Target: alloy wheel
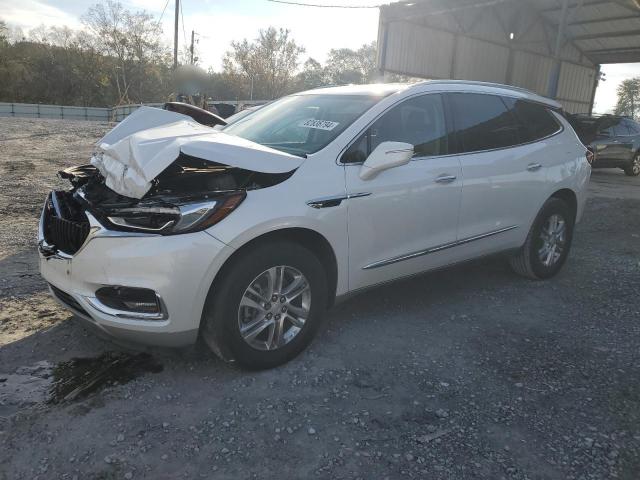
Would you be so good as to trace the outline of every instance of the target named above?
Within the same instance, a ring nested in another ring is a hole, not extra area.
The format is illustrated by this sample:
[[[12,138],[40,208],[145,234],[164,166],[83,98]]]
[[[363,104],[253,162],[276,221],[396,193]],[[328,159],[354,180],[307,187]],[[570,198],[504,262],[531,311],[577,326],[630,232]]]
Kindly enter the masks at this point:
[[[561,257],[566,245],[566,223],[563,217],[557,213],[549,217],[545,223],[540,233],[540,247],[538,250],[538,257],[542,264],[547,267],[551,267],[557,263]]]
[[[636,155],[634,158],[632,165],[632,171],[634,175],[640,175],[640,155]]]
[[[311,300],[311,289],[308,281],[300,271],[290,266],[274,266],[258,275],[247,287],[242,297],[238,310],[238,325],[242,338],[252,347],[259,350],[275,350],[292,341],[300,332],[309,316]]]

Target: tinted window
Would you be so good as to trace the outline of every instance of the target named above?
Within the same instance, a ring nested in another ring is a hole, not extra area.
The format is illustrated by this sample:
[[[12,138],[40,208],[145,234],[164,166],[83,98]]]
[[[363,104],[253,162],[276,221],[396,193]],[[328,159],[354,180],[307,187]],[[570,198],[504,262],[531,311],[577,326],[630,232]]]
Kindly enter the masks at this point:
[[[414,157],[420,157],[442,155],[448,153],[448,139],[442,95],[437,94],[430,94],[408,99],[393,107],[382,115],[348,150],[342,158],[343,163],[356,163],[363,162],[371,152],[381,143],[387,141],[405,142],[414,146]]]
[[[602,121],[603,125],[599,130],[599,133],[603,134],[607,136],[611,136],[628,135],[628,131],[625,127],[624,134],[619,120],[614,120],[605,117]]]
[[[519,123],[518,131],[519,135],[520,143],[525,143],[537,140],[551,135],[560,130],[560,126],[553,117],[551,112],[541,105],[523,100],[509,97],[504,97],[503,99],[508,108],[513,114]]]
[[[519,142],[518,135],[518,126],[513,116],[507,109],[500,97],[492,95],[464,93],[450,94],[457,142],[457,152],[461,153],[502,148],[515,145]]]
[[[614,126],[614,131],[616,136],[627,136],[630,134],[628,129],[626,125],[622,120],[621,122]]]
[[[638,125],[634,122],[630,120],[624,120],[624,122],[628,129],[630,135],[636,135],[640,133],[640,129]]]

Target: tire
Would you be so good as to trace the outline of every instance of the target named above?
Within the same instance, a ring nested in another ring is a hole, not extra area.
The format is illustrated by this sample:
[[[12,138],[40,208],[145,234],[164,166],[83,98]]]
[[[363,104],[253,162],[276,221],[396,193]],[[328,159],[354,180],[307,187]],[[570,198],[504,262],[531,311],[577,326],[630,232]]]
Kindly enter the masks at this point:
[[[552,197],[542,207],[532,225],[524,245],[510,260],[511,267],[519,275],[533,279],[547,279],[556,275],[565,263],[571,247],[575,217],[566,202],[558,198]],[[561,239],[555,239],[556,247],[553,252],[549,249],[541,250],[546,247],[543,237],[551,238],[551,244],[555,243],[553,238],[546,234],[552,224],[554,218],[564,221],[564,233]]]
[[[624,168],[624,171],[627,176],[636,176],[640,175],[640,153],[636,153],[631,163],[631,164]]]
[[[254,370],[273,368],[291,360],[309,345],[322,323],[322,317],[327,307],[328,294],[326,273],[320,261],[313,252],[298,244],[284,241],[270,241],[251,248],[232,261],[223,271],[221,278],[216,279],[208,295],[203,314],[201,329],[202,337],[213,352],[226,361],[236,362],[243,367]],[[270,289],[272,282],[282,276],[282,289]],[[295,287],[302,292],[296,296]],[[309,290],[302,290],[306,282]],[[286,292],[291,286],[292,292]]]

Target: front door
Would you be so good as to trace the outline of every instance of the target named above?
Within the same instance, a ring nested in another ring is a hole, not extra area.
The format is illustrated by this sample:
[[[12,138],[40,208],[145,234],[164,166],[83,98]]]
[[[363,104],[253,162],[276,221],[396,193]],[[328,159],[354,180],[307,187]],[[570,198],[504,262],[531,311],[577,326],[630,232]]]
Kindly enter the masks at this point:
[[[457,156],[449,154],[449,138],[443,99],[441,94],[427,94],[407,99],[387,111],[366,130],[345,153],[341,159],[345,166],[348,213],[350,284],[352,290],[423,271],[450,262],[451,249],[445,248],[456,241],[458,214],[462,184],[460,164]],[[414,145],[414,157],[408,164],[381,172],[373,179],[363,180],[358,177],[362,162],[375,147],[385,141],[399,141]]]

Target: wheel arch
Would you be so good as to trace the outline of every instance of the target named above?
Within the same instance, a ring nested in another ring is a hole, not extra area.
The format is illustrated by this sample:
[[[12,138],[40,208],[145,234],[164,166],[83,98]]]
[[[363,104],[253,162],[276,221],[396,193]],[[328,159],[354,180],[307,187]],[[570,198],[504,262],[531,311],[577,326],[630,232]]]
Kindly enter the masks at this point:
[[[335,299],[338,279],[338,267],[337,258],[334,250],[329,241],[321,234],[314,230],[304,227],[287,227],[263,233],[250,239],[235,250],[224,262],[212,280],[207,298],[211,295],[216,284],[234,264],[234,262],[249,250],[266,242],[282,241],[282,240],[295,242],[307,248],[318,257],[324,267],[327,276],[328,296],[328,306],[333,305]]]
[[[578,208],[578,199],[576,193],[572,190],[568,188],[563,188],[554,192],[549,198],[557,198],[563,200],[570,208],[574,218],[572,219],[575,221],[577,216]]]

